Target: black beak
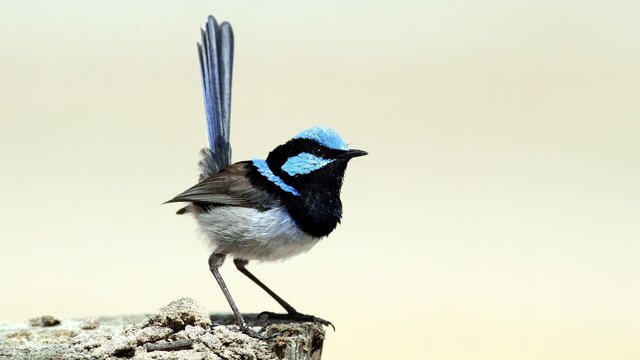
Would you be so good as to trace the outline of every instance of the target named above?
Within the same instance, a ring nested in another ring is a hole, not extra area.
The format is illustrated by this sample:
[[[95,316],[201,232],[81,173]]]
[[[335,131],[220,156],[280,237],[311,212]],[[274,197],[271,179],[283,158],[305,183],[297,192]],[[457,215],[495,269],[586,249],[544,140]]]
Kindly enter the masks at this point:
[[[350,159],[356,157],[363,156],[369,154],[365,151],[356,149],[349,149],[344,153],[338,156],[338,158],[346,159]]]

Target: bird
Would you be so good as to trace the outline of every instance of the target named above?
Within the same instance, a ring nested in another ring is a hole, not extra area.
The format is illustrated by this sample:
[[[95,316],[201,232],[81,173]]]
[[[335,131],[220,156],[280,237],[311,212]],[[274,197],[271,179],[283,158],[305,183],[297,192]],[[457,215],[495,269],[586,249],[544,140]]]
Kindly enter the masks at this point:
[[[353,158],[367,155],[366,151],[349,148],[340,135],[329,127],[314,126],[300,132],[285,143],[274,148],[265,159],[256,159],[231,163],[230,126],[231,91],[234,45],[234,37],[231,25],[227,22],[219,23],[210,15],[201,31],[198,47],[209,146],[201,151],[199,182],[171,199],[167,203],[183,202],[188,204],[176,213],[181,214],[192,214],[213,249],[208,261],[209,268],[231,308],[241,331],[255,338],[264,339],[269,338],[248,327],[219,271],[227,257],[232,257],[236,268],[265,291],[286,310],[286,314],[263,312],[269,319],[289,319],[295,321],[311,321],[333,327],[332,323],[319,317],[300,313],[252,274],[246,267],[249,261],[271,261],[284,259],[306,252],[335,229],[342,217],[340,193],[347,164]]]

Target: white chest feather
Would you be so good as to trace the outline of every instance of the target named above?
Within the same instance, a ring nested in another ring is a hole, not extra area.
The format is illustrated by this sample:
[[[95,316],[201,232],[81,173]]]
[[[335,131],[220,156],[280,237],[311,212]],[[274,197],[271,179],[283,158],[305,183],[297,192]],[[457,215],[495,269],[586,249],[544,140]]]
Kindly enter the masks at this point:
[[[261,260],[265,261],[283,259],[308,251],[320,240],[305,233],[299,228],[283,208],[277,208],[264,211],[259,211],[251,208],[235,207],[223,207],[214,208],[208,211],[196,215],[200,227],[204,232],[217,253],[225,254],[247,260]]]

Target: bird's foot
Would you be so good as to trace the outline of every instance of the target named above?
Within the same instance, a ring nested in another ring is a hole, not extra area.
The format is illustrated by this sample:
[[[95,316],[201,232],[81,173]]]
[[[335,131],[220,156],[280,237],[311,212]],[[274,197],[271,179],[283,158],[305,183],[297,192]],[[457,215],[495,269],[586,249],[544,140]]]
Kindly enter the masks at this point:
[[[297,312],[291,313],[287,313],[283,314],[264,311],[258,315],[258,318],[262,318],[278,320],[289,320],[303,322],[312,322],[319,323],[325,326],[331,326],[335,332],[335,326],[331,322],[321,318],[311,315],[304,314]]]
[[[245,324],[241,325],[235,324],[239,326],[237,331],[239,331],[251,337],[264,341],[271,340],[278,337],[283,334],[279,331],[269,335],[265,334],[269,325],[265,325],[261,327],[258,331],[255,331]],[[226,322],[221,323],[217,322],[213,322],[209,329],[213,330],[216,327],[221,326],[225,326],[230,325]]]
[[[281,335],[279,332],[269,335],[265,335],[261,334],[266,330],[266,327],[262,327],[260,331],[258,332],[254,331],[247,326],[242,327],[241,325],[240,330],[240,331],[249,336],[255,338],[259,340],[267,341],[275,338]]]

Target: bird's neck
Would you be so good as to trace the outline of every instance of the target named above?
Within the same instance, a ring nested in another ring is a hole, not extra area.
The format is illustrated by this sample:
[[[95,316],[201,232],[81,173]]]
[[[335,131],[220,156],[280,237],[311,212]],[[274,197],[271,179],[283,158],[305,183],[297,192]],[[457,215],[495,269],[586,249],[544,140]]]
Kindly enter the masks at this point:
[[[315,237],[323,237],[328,235],[334,230],[341,219],[342,213],[342,204],[340,198],[340,184],[328,182],[312,182],[299,187],[300,197],[295,197],[288,195],[283,198],[285,204],[289,213],[303,231]]]

